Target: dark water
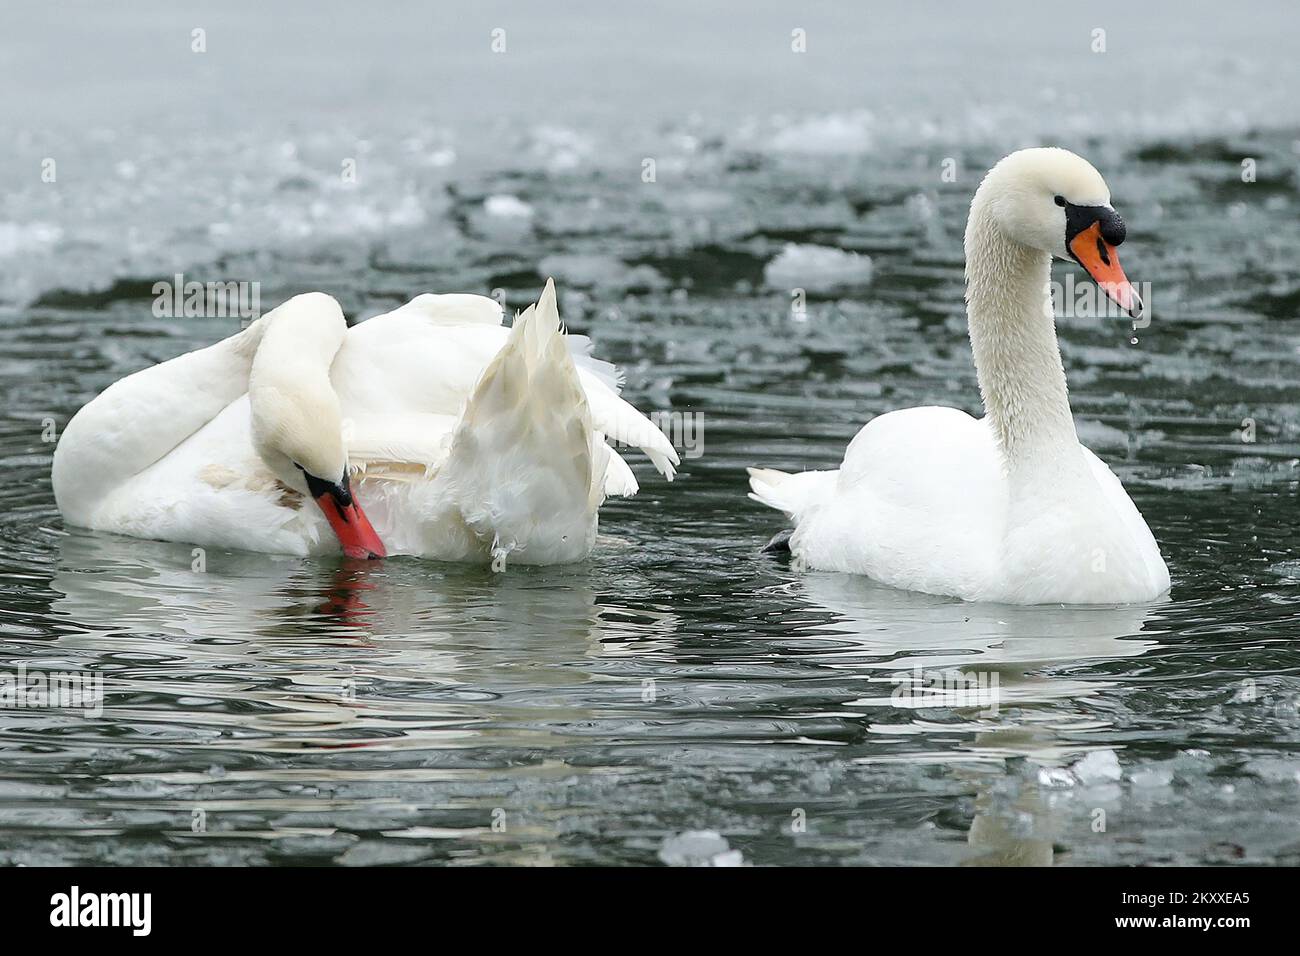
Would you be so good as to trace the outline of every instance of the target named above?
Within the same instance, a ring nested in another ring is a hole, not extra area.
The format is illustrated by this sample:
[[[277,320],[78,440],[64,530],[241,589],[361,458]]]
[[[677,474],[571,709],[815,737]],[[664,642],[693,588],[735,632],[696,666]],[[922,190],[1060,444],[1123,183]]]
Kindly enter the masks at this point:
[[[1300,863],[1300,414],[1295,391],[1300,357],[1300,124],[1267,117],[1203,124],[1192,107],[1168,115],[1166,131],[1059,135],[1100,167],[1131,230],[1123,258],[1130,278],[1152,282],[1153,323],[1140,331],[1115,320],[1062,316],[1060,332],[1081,437],[1119,473],[1159,540],[1175,580],[1170,600],[1145,608],[988,607],[880,589],[844,576],[802,573],[758,552],[781,518],[746,499],[743,466],[832,467],[861,422],[889,409],[934,402],[978,409],[961,302],[961,227],[978,174],[1040,122],[1025,106],[1017,133],[930,130],[919,140],[852,113],[817,119],[796,135],[697,118],[655,121],[651,146],[609,151],[600,131],[636,140],[625,124],[545,125],[492,133],[504,146],[481,163],[413,120],[406,141],[376,129],[368,146],[379,180],[354,193],[336,188],[338,129],[300,128],[256,156],[125,133],[105,140],[113,156],[53,200],[27,186],[10,197],[0,235],[8,292],[0,319],[0,670],[90,671],[103,678],[103,710],[0,709],[0,863],[653,863],[674,834],[712,829],[749,863]],[[121,539],[65,528],[52,504],[47,433],[122,374],[231,333],[231,318],[156,319],[150,312],[152,282],[184,269],[188,278],[258,280],[264,309],[299,290],[321,287],[362,318],[424,290],[504,291],[520,307],[555,273],[564,318],[628,371],[628,397],[643,409],[702,416],[702,451],[670,486],[637,462],[642,494],[606,505],[598,551],[583,565],[503,574],[401,558],[371,565],[210,551],[198,573],[189,546]],[[765,269],[792,242],[870,255],[873,275],[837,285],[803,263],[808,313],[792,316],[788,283],[764,284]],[[998,702],[919,697],[928,678],[954,669],[996,681]],[[45,136],[89,164],[94,132],[48,132],[29,122],[13,134],[41,154]],[[491,216],[489,196],[514,196],[532,216]],[[275,108],[266,106],[245,136],[269,141]],[[657,182],[640,182],[641,157],[658,156]],[[1241,158],[1258,159],[1258,181],[1241,182]],[[957,160],[957,182],[938,176],[945,157]]]

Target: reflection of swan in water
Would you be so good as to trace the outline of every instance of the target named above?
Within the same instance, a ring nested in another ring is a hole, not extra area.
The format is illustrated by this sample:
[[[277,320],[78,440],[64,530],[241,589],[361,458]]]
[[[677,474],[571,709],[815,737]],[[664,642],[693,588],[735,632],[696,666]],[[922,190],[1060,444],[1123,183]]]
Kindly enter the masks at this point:
[[[865,707],[926,706],[927,687],[909,687],[907,682],[918,674],[938,685],[943,672],[987,675],[990,690],[996,676],[999,708],[1075,699],[1107,685],[1094,681],[1044,675],[1034,672],[1051,665],[1091,659],[1111,659],[1138,656],[1154,645],[1154,641],[1134,639],[1153,612],[1146,606],[1019,606],[978,604],[886,588],[856,576],[814,573],[801,577],[803,595],[836,616],[835,622],[815,625],[816,633],[846,637],[843,648],[822,658],[828,666],[864,671],[863,679],[880,689],[853,703]],[[981,725],[971,728],[985,733],[992,728]],[[1026,752],[1015,747],[1006,755]]]
[[[968,836],[968,845],[979,851],[979,855],[967,861],[965,865],[988,866],[1050,866],[1054,861],[1054,825],[1043,796],[1035,785],[1028,785],[1016,798],[1010,814],[1000,812],[993,806],[994,796],[987,787],[976,782],[975,811]],[[1013,818],[1028,820],[1028,825],[1015,826]]]
[[[1020,757],[1042,764],[1062,763],[1093,747],[1081,735],[1107,725],[1075,705],[1077,701],[1113,686],[1105,680],[1042,673],[1059,664],[1137,657],[1157,644],[1138,636],[1156,611],[1151,606],[1018,606],[977,604],[886,588],[856,576],[812,573],[801,576],[799,587],[808,599],[836,616],[834,621],[810,629],[844,639],[843,647],[822,658],[828,666],[859,671],[871,690],[846,706],[890,715],[871,724],[872,733],[923,738],[964,734],[970,739],[958,749],[926,751],[922,744],[902,755],[868,760],[946,763],[975,790],[976,813],[967,839],[981,854],[975,863],[1021,865],[1052,863],[1055,820],[1036,784],[1027,782],[1015,798],[1010,813],[1029,825],[1013,826],[1006,811],[998,812],[989,774],[969,765]],[[926,718],[927,708],[949,709],[958,719]],[[958,681],[954,671],[977,680]]]
[[[99,772],[115,787],[176,788],[170,806],[190,809],[212,798],[259,821],[271,805],[290,813],[322,814],[327,828],[354,817],[369,829],[377,818],[393,822],[383,835],[413,846],[452,836],[469,841],[507,841],[496,856],[518,863],[546,862],[565,822],[564,815],[538,812],[524,822],[511,810],[509,836],[493,832],[494,807],[532,806],[579,775],[617,776],[619,769],[575,764],[558,757],[600,712],[599,695],[625,671],[605,657],[651,652],[674,635],[674,615],[606,604],[601,567],[516,568],[503,575],[472,567],[399,559],[378,563],[308,560],[208,550],[205,574],[191,570],[191,547],[75,532],[63,537],[49,620],[59,629],[59,656],[105,674],[104,718],[58,740],[100,755]],[[166,758],[143,767],[130,755],[143,737]],[[629,676],[625,699],[638,700],[639,689]],[[641,586],[634,571],[619,580]],[[432,813],[437,827],[419,826]]]
[[[251,749],[299,750],[305,746],[458,746],[483,723],[517,724],[527,715],[531,691],[583,683],[596,677],[573,663],[673,633],[673,615],[629,615],[597,601],[586,566],[522,569],[501,576],[482,569],[401,559],[383,563],[327,561],[210,550],[201,556],[206,570],[196,571],[191,547],[78,532],[63,537],[51,617],[62,622],[60,644],[84,659],[132,662],[105,675],[109,703],[120,694],[169,694],[211,706],[168,708],[167,719],[184,725],[269,732],[265,739],[240,742]],[[158,722],[160,711],[110,709],[107,716]],[[534,746],[545,733],[539,721],[523,733]],[[513,732],[497,728],[493,744],[507,744]]]

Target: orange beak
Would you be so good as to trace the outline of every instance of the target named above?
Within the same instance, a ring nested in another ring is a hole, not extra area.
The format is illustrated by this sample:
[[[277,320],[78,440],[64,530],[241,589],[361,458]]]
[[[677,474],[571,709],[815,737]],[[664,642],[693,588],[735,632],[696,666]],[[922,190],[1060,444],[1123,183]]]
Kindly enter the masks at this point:
[[[345,485],[342,489],[328,491],[319,495],[315,499],[341,544],[345,555],[350,558],[370,559],[386,557],[386,549],[370,522]]]
[[[1109,298],[1135,318],[1141,313],[1142,307],[1141,299],[1121,268],[1116,247],[1106,242],[1101,236],[1101,223],[1095,222],[1075,235],[1068,247],[1071,255],[1088,273]]]

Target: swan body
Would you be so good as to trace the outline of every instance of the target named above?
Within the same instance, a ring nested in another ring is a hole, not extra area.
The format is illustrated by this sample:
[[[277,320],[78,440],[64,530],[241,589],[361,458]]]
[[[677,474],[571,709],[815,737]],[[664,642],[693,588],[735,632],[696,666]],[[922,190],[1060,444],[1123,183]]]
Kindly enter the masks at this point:
[[[337,302],[323,293],[300,294],[226,340],[134,374],[113,385],[74,416],[55,449],[53,480],[57,504],[69,524],[133,536],[291,555],[344,552],[359,557],[407,554],[450,560],[551,564],[581,560],[595,543],[598,507],[607,495],[635,495],[638,482],[606,438],[640,446],[670,481],[679,458],[665,436],[620,396],[614,367],[587,356],[588,341],[562,333],[552,283],[509,329],[496,302],[480,295],[423,295],[393,311],[348,328]]]
[[[1169,590],[1169,574],[1152,534],[1118,479],[1102,461],[1079,443],[1072,419],[1048,291],[1052,255],[1075,257],[1125,309],[1140,305],[1119,266],[1115,248],[1123,239],[1123,224],[1114,213],[1105,183],[1089,163],[1063,149],[1031,149],[1012,154],[992,169],[974,196],[966,234],[968,322],[986,415],[978,419],[951,407],[921,407],[886,413],[865,424],[850,444],[839,469],[790,474],[768,469],[750,469],[751,497],[790,515],[796,525],[789,542],[792,554],[808,568],[866,575],[889,586],[977,601],[1023,604],[1121,604],[1152,600]]]

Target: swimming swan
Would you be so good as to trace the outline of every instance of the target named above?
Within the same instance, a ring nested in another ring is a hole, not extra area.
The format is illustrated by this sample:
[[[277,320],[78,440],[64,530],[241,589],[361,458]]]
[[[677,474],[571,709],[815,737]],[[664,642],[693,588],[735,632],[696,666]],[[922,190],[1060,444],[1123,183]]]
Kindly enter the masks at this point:
[[[141,537],[291,555],[338,552],[360,559],[403,553],[450,560],[551,564],[581,560],[594,545],[599,505],[607,495],[632,496],[639,487],[630,469],[605,438],[639,446],[670,481],[680,460],[667,438],[619,395],[616,369],[589,357],[587,339],[563,334],[553,285],[549,281],[541,297],[506,329],[496,301],[476,295],[422,295],[394,311],[348,327],[337,301],[321,292],[297,295],[228,339],[125,377],[75,414],[55,447],[52,477],[57,506],[70,525]]]
[[[1048,291],[1051,257],[1072,258],[1123,308],[1135,315],[1141,304],[1120,266],[1116,248],[1125,238],[1125,225],[1112,207],[1106,183],[1087,161],[1061,148],[1035,148],[1014,152],[994,166],[973,196],[965,237],[968,328],[985,414],[980,420],[956,409],[931,406],[891,412],[871,420],[851,441],[839,470],[789,474],[770,469],[749,469],[752,498],[790,514],[796,526],[788,542],[792,554],[807,568],[861,574],[894,587],[982,602],[1112,604],[1148,601],[1168,591],[1170,576],[1149,528],[1112,471],[1077,440]]]

